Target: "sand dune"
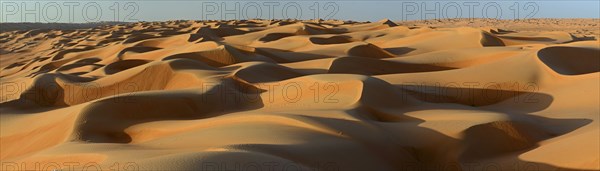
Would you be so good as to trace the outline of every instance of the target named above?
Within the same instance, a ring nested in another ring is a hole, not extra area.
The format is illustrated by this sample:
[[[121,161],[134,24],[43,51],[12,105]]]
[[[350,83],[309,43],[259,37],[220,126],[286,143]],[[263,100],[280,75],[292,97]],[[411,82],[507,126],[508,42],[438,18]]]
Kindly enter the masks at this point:
[[[573,32],[592,20],[576,20],[584,24],[553,27],[549,30],[529,30],[530,21],[481,21],[479,26],[465,20],[393,22],[387,19],[376,22],[306,20],[181,21],[147,22],[102,26],[85,29],[21,30],[0,32],[0,134],[2,170],[33,170],[77,168],[157,170],[232,169],[282,170],[293,168],[308,170],[483,170],[493,167],[505,170],[600,170],[600,164],[600,74],[600,44],[595,33]],[[541,26],[555,20],[532,20]],[[563,23],[574,23],[567,18]]]

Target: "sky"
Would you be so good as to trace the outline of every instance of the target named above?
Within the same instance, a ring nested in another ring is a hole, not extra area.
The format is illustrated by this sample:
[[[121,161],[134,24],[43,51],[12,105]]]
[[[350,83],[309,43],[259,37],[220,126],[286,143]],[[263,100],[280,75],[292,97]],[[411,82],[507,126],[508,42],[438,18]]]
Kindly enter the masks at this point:
[[[544,18],[600,18],[600,0],[570,1],[548,0],[544,1],[503,0],[489,1],[462,1],[440,0],[412,1],[395,1],[391,0],[379,1],[352,0],[336,1],[319,0],[281,1],[266,0],[254,1],[250,0],[240,1],[233,0],[219,1],[206,1],[184,0],[173,1],[161,0],[148,0],[118,1],[113,0],[53,1],[46,0],[38,1],[23,0],[17,1],[0,1],[0,22],[43,22],[76,23],[110,21],[130,22],[143,21],[188,20],[200,20],[211,19],[218,20],[262,18],[267,19],[280,19],[284,18],[305,19],[335,19],[365,21],[375,21],[387,18],[394,21],[447,18],[488,18],[511,19]]]

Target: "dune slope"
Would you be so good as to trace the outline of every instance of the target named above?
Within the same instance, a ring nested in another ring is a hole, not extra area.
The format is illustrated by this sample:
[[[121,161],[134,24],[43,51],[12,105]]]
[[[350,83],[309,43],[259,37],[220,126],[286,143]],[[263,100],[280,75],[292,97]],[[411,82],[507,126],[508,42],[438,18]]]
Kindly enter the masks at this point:
[[[553,31],[523,32],[484,27],[429,27],[425,25],[405,25],[386,20],[371,23],[330,20],[245,20],[241,21],[189,21],[145,22],[72,30],[20,30],[0,33],[0,158],[3,170],[32,170],[76,168],[159,170],[229,169],[234,170],[280,170],[293,168],[307,170],[480,170],[493,167],[505,170],[600,170],[600,42],[596,39],[581,39],[567,32]]]

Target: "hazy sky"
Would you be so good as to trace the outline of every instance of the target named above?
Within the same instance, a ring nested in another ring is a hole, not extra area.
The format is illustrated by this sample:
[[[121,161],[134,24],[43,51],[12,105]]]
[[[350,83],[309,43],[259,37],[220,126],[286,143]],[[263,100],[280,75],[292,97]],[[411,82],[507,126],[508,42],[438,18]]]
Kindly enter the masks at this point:
[[[216,19],[278,18],[313,19],[311,18],[366,20],[374,21],[386,18],[394,20],[407,20],[441,18],[500,18],[504,19],[543,18],[600,18],[600,1],[596,0],[578,1],[559,1],[555,0],[539,1],[511,1],[507,0],[495,1],[451,1],[447,0],[409,1],[371,1],[357,0],[335,1],[236,1],[232,0],[222,1],[203,1],[185,0],[181,1],[149,0],[119,1],[110,0],[88,1],[46,1],[2,1],[0,11],[0,22],[86,22],[109,21],[158,21],[182,19],[187,20]]]

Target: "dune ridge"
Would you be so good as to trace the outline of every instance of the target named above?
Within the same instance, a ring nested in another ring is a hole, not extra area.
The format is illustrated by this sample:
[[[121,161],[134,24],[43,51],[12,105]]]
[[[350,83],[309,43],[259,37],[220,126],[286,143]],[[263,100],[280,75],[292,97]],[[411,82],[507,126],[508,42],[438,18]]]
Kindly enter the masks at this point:
[[[0,32],[0,158],[3,170],[32,170],[70,168],[63,163],[76,163],[76,170],[92,166],[106,170],[113,167],[143,170],[243,169],[253,168],[282,170],[291,167],[307,170],[479,170],[495,167],[504,170],[600,170],[600,97],[600,41],[595,37],[590,38],[565,31],[521,31],[495,27],[460,25],[453,21],[430,21],[396,22],[385,19],[377,22],[364,22],[329,20],[269,20],[144,22],[101,26],[85,29],[20,30]]]

